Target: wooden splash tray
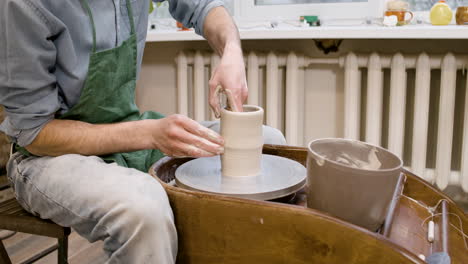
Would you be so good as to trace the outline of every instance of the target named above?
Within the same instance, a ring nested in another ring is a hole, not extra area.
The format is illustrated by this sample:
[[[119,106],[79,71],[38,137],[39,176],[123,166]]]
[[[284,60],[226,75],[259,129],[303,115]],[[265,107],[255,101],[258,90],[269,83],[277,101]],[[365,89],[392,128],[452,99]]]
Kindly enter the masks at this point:
[[[178,263],[354,263],[425,263],[418,255],[423,255],[427,257],[433,253],[445,251],[449,254],[453,263],[468,263],[468,251],[465,239],[460,230],[468,228],[468,217],[452,200],[423,180],[406,170],[401,176],[385,222],[379,233],[374,233],[321,212],[305,207],[306,194],[303,190],[290,199],[266,202],[235,198],[187,190],[167,184],[173,180],[177,167],[191,159],[163,158],[150,169],[150,174],[159,180],[166,190],[172,207],[179,236]],[[307,148],[282,146],[264,145],[263,154],[277,155],[295,160],[305,165],[307,157]],[[431,244],[427,239],[427,223],[430,219],[435,223],[435,237]]]

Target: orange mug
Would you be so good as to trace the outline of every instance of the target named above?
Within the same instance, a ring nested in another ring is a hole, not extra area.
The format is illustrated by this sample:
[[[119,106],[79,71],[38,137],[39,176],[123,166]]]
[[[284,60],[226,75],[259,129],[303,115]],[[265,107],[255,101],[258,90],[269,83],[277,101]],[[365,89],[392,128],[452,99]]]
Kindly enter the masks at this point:
[[[176,25],[180,32],[181,31],[187,31],[191,29],[184,27],[182,23],[178,21],[176,21]]]
[[[385,12],[385,16],[396,16],[398,21],[398,25],[405,25],[409,23],[413,18],[414,16],[412,12],[404,10],[398,10],[400,11],[394,10],[389,10]],[[408,19],[406,19],[406,15],[407,13],[410,14],[411,17]]]

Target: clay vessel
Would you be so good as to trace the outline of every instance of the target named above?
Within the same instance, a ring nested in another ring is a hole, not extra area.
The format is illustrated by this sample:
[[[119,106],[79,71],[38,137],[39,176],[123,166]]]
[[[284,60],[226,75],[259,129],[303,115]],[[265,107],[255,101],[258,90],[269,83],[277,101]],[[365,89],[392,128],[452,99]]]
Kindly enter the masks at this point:
[[[222,177],[236,177],[257,176],[261,170],[261,161],[263,142],[263,136],[262,129],[264,112],[261,107],[249,105],[243,106],[244,112],[235,112],[224,109],[221,110],[221,127],[220,132],[225,141],[224,153],[221,157]]]
[[[402,162],[400,158],[385,149],[359,141],[343,139],[320,139],[309,142],[307,167],[308,175],[308,193],[307,206],[327,213],[375,232],[382,225],[400,173],[402,169]]]

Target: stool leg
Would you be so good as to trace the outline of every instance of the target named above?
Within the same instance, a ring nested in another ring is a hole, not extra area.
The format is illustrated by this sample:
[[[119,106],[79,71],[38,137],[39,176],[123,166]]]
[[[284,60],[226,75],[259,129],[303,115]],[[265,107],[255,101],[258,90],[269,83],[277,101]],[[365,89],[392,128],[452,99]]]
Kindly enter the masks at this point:
[[[58,263],[61,264],[67,264],[68,262],[68,236],[63,237],[65,238],[59,238],[58,241]]]
[[[5,264],[10,264],[12,263],[9,257],[2,241],[0,239],[0,263]]]

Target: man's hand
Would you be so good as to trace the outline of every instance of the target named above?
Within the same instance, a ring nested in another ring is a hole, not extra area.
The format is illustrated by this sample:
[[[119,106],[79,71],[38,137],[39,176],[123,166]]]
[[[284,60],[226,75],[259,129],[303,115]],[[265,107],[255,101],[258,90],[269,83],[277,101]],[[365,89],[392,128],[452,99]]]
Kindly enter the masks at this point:
[[[224,151],[223,146],[224,142],[219,134],[182,115],[172,115],[161,119],[151,119],[110,124],[91,124],[79,121],[69,120],[53,120],[46,125],[35,139],[26,149],[33,154],[40,156],[58,156],[66,154],[97,155],[104,155],[114,153],[131,152],[146,149],[159,149],[167,155],[180,157],[184,156],[195,157],[204,157],[218,155]]]
[[[185,116],[181,115],[171,115],[171,116],[158,120],[159,121],[154,131],[153,139],[157,148],[167,155],[174,157],[208,157],[221,154],[224,152],[223,145],[223,141],[219,134],[205,127]]]
[[[233,111],[243,111],[242,105],[246,100],[248,96],[248,93],[243,55],[241,47],[232,43],[225,48],[220,64],[215,70],[209,83],[210,93],[209,99],[210,105],[218,118],[220,114],[220,104],[217,90],[219,86],[226,95],[229,101],[233,105],[230,105]]]
[[[212,9],[207,16],[204,23],[204,35],[211,45],[221,57],[220,65],[216,68],[209,84],[210,92],[209,103],[218,118],[220,111],[220,103],[216,91],[219,85],[229,99],[233,111],[243,111],[242,105],[246,101],[248,94],[246,79],[245,66],[238,31],[232,19],[226,10],[222,7],[218,7]]]

